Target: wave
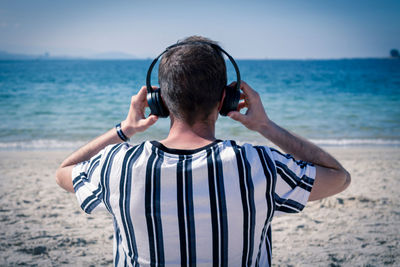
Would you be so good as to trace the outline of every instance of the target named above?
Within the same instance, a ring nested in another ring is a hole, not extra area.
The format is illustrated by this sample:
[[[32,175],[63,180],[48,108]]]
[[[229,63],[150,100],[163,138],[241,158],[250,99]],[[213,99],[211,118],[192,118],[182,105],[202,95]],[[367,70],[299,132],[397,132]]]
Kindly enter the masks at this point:
[[[22,141],[10,142],[0,142],[0,150],[9,150],[7,149],[16,150],[47,150],[47,149],[51,150],[62,149],[60,150],[69,149],[76,149],[81,146],[85,144],[85,142],[83,141],[64,141],[48,139],[39,139],[37,140]]]
[[[56,149],[65,150],[73,150],[78,148],[88,142],[86,141],[63,141],[51,139],[40,139],[36,140],[23,141],[9,142],[0,142],[0,150],[58,150]],[[311,139],[311,141],[319,145],[324,146],[342,146],[340,147],[349,146],[400,146],[400,140],[374,139]],[[258,145],[262,143],[265,145],[273,145],[269,141],[265,142],[260,140],[238,140],[238,144],[249,143],[256,144]],[[136,140],[132,142],[135,143],[143,141]]]

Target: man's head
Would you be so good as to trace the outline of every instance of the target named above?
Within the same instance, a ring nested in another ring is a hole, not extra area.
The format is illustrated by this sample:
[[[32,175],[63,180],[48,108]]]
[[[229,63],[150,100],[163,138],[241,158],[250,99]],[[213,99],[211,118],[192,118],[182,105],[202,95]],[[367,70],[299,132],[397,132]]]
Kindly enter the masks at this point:
[[[197,122],[206,121],[211,113],[216,108],[222,97],[227,80],[225,61],[220,51],[207,44],[194,42],[201,42],[216,43],[209,39],[197,36],[193,36],[180,41],[187,43],[193,42],[193,44],[188,44],[175,47],[167,51],[163,56],[159,66],[159,84],[162,89],[161,94],[164,102],[171,114],[175,117],[191,125]]]

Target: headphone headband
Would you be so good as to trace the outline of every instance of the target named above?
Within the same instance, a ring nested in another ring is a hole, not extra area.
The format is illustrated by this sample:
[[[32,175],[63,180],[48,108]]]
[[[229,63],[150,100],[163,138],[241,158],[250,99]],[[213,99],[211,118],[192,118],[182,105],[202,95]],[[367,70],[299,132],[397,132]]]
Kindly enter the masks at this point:
[[[157,62],[160,57],[168,51],[173,48],[180,46],[187,45],[206,44],[219,51],[226,55],[231,62],[234,67],[236,73],[237,79],[236,85],[235,87],[237,91],[240,91],[240,81],[241,81],[239,68],[238,67],[234,59],[224,50],[218,45],[211,43],[203,41],[194,41],[192,42],[183,42],[175,44],[172,45],[168,47],[159,55],[154,59],[149,68],[147,73],[146,80],[146,85],[148,93],[152,92],[154,91],[151,85],[151,73],[154,66]]]

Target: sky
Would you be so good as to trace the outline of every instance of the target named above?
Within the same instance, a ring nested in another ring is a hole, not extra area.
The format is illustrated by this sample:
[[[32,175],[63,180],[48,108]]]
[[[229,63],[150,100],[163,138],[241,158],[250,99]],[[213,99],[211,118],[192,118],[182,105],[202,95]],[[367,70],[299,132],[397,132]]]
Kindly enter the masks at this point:
[[[190,35],[201,35],[215,40],[236,59],[291,59],[388,57],[390,49],[400,49],[400,0],[341,0],[253,1],[221,0],[185,1],[171,0],[167,1],[101,0],[70,0],[66,1],[42,0],[0,0],[0,50],[14,53],[41,54],[47,52],[51,55],[90,57],[98,53],[113,52],[127,53],[139,58],[155,57],[169,45]]]

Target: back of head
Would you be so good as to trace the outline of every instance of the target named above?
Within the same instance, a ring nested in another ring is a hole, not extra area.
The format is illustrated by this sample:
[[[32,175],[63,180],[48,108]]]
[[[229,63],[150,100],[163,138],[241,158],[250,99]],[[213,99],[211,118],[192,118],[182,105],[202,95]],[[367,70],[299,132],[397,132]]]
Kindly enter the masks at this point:
[[[163,100],[168,109],[173,116],[191,125],[197,122],[206,121],[221,99],[227,80],[225,61],[220,51],[203,42],[217,44],[211,40],[203,37],[195,36],[184,39],[178,43],[188,43],[188,44],[177,46],[168,50],[163,56],[159,66],[159,83]]]

